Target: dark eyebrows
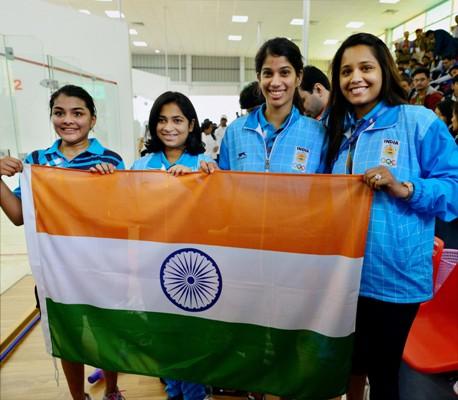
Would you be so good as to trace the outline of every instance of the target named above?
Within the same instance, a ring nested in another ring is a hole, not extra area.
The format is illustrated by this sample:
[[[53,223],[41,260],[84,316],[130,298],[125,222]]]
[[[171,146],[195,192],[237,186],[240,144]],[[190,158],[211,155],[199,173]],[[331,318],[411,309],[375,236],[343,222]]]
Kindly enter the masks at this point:
[[[183,119],[184,117],[181,115],[173,115],[169,117],[172,119],[179,118]],[[167,119],[168,117],[164,115],[159,115],[159,117],[157,118],[162,119],[160,118],[164,119]]]
[[[74,107],[76,108],[72,108],[71,111],[83,111],[86,109],[83,107]],[[59,106],[53,106],[53,111],[55,110],[64,111],[64,108]]]

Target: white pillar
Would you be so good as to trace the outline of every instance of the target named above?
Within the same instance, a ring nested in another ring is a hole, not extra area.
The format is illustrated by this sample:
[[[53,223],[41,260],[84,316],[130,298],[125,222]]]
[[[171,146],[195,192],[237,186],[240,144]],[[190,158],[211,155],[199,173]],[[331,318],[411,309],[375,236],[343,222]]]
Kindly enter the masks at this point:
[[[239,59],[239,69],[240,73],[239,78],[239,90],[241,91],[243,88],[245,81],[245,58],[244,56],[240,56]]]
[[[304,65],[308,65],[308,45],[309,41],[310,11],[310,0],[303,0],[303,19],[304,21],[302,33],[302,53],[304,60]]]

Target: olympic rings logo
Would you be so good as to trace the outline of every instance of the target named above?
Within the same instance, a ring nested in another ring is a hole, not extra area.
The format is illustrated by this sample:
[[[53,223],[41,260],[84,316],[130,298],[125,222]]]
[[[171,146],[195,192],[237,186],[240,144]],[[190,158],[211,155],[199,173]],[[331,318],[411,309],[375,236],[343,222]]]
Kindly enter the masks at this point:
[[[391,166],[395,167],[397,163],[397,161],[393,159],[387,158],[382,157],[381,160],[381,164],[388,165],[386,166]]]

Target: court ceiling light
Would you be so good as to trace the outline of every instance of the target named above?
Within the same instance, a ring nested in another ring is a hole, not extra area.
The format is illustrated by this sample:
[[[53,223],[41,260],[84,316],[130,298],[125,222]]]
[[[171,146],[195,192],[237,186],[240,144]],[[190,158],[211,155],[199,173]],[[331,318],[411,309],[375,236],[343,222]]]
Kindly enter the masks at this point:
[[[364,24],[364,22],[358,21],[352,21],[348,23],[347,23],[346,27],[356,29],[362,27]]]
[[[246,23],[248,20],[248,16],[243,16],[233,15],[232,18],[232,22],[242,23]]]
[[[132,44],[136,47],[146,47],[149,45],[146,42],[142,41],[133,41]]]
[[[323,44],[328,45],[334,45],[338,43],[338,40],[336,39],[328,39],[324,41]]]
[[[92,13],[88,10],[86,9],[79,9],[78,11],[81,13],[89,15]]]
[[[131,28],[130,30],[129,28],[129,34],[132,35],[138,35],[138,31],[135,29]]]
[[[393,4],[395,4],[399,2],[401,0],[379,0],[380,3]]]
[[[158,54],[160,53],[160,50],[159,49],[155,49],[155,53]]]
[[[228,35],[228,40],[231,41],[240,41],[242,40],[242,36],[240,35]]]
[[[125,15],[119,11],[117,10],[106,10],[105,13],[109,18],[125,18]]]
[[[299,18],[293,18],[290,22],[291,25],[302,25],[304,24],[304,20]]]

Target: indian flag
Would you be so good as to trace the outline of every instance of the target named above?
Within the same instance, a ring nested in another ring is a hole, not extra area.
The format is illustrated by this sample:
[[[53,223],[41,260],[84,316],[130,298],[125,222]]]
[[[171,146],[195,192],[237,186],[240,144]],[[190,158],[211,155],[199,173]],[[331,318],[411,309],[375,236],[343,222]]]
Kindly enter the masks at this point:
[[[108,177],[81,171],[26,165],[22,182],[23,205],[30,259],[42,306],[42,324],[48,350],[55,356],[115,371],[164,377],[229,388],[255,391],[302,399],[328,398],[344,392],[348,378],[360,277],[372,193],[358,176],[300,175],[226,172],[219,171],[209,176],[197,172],[176,178],[162,172],[142,171],[117,171]]]

